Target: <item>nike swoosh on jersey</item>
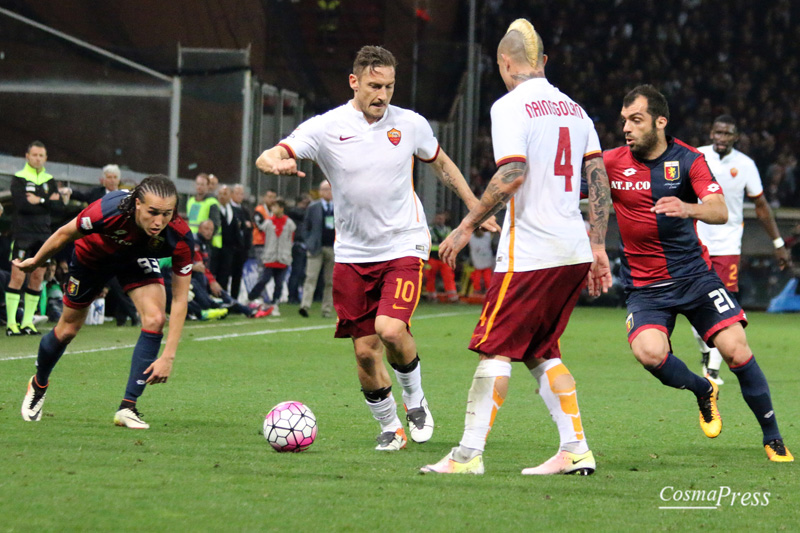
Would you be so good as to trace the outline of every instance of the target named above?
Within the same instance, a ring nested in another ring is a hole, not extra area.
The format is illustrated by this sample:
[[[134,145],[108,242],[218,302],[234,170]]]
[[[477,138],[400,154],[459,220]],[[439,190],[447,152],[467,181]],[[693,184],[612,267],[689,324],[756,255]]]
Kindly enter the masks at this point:
[[[397,304],[393,304],[393,309],[400,310],[406,310],[409,308],[401,306],[397,306]]]
[[[340,135],[339,138],[340,141],[345,141],[353,138],[356,136],[352,136],[344,137]]]

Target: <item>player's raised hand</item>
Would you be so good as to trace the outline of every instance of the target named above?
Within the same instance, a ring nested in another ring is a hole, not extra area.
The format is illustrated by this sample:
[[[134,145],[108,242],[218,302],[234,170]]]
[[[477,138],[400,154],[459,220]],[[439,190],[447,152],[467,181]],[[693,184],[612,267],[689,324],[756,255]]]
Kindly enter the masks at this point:
[[[689,218],[691,215],[688,204],[682,202],[679,198],[672,196],[667,196],[659,199],[650,211],[657,214],[663,214],[670,217]]]
[[[26,273],[32,273],[40,266],[36,263],[35,258],[29,258],[22,261],[18,259],[12,260],[12,264],[21,270]]]
[[[259,170],[267,174],[288,175],[296,175],[299,177],[305,177],[305,173],[297,169],[297,161],[293,158],[281,158],[279,153],[273,148],[262,153],[256,161],[256,165]]]
[[[607,293],[613,282],[609,260],[605,250],[593,250],[593,261],[587,278],[588,282],[588,290],[591,297],[598,297],[602,293]]]

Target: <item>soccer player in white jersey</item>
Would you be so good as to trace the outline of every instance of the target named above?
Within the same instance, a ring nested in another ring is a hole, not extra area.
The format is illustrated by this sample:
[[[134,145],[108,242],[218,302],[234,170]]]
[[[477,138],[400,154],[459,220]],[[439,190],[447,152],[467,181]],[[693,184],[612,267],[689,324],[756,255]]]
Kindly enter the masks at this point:
[[[594,456],[588,447],[578,406],[575,380],[561,360],[559,340],[586,280],[593,296],[606,291],[612,283],[605,242],[610,202],[610,191],[598,137],[591,119],[581,107],[547,81],[541,39],[528,20],[519,19],[512,23],[498,46],[497,59],[501,76],[509,92],[493,104],[491,112],[494,155],[498,168],[480,202],[440,246],[440,257],[451,265],[482,221],[508,204],[497,253],[496,265],[483,310],[469,346],[480,358],[468,395],[464,434],[459,445],[437,463],[422,467],[421,473],[448,473],[483,474],[484,468],[482,456],[488,434],[507,393],[512,361],[523,361],[537,382],[537,388],[559,430],[560,440],[559,453],[537,467],[523,469],[524,475],[573,474],[590,475],[596,468]],[[588,182],[590,231],[588,237],[579,208],[581,174]]]
[[[336,207],[334,252],[333,297],[338,320],[335,337],[352,338],[358,369],[359,381],[368,406],[381,428],[376,450],[395,451],[405,447],[407,440],[391,390],[392,381],[381,358],[384,350],[400,384],[411,438],[419,443],[429,440],[433,434],[434,422],[422,389],[419,358],[409,325],[420,296],[423,266],[429,255],[430,237],[421,202],[414,192],[412,176],[414,157],[430,164],[440,180],[459,195],[470,209],[480,202],[470,190],[462,174],[440,147],[427,120],[415,112],[390,105],[395,85],[395,58],[387,49],[366,45],[357,54],[349,81],[355,97],[344,105],[304,122],[287,138],[261,155],[255,164],[265,173],[305,176],[297,168],[296,159],[312,159],[318,164],[331,184]],[[493,219],[487,221],[485,228],[496,231],[500,228]]]
[[[755,203],[756,215],[769,237],[773,242],[775,257],[781,270],[790,265],[790,255],[780,234],[772,211],[763,193],[763,188],[759,172],[753,160],[733,146],[740,136],[734,119],[731,115],[721,115],[713,121],[710,136],[712,144],[697,148],[704,154],[709,168],[724,192],[729,215],[727,224],[713,225],[697,222],[697,231],[699,238],[708,249],[714,268],[729,292],[736,296],[739,290],[738,283],[743,225],[743,203],[746,194]],[[707,346],[700,336],[693,330],[702,354],[702,370],[705,376],[719,385],[724,384],[718,373],[723,359],[718,349]]]

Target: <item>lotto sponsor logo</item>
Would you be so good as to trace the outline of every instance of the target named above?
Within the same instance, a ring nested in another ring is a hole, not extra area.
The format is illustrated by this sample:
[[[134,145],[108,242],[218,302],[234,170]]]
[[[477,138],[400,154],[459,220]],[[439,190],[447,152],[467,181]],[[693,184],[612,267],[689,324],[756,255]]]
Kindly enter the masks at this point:
[[[646,190],[650,190],[652,184],[648,181],[643,181],[631,182],[619,180],[611,180],[610,185],[611,189],[625,191],[637,190],[638,191]]]
[[[721,189],[720,185],[716,183],[711,183],[713,184],[708,185],[707,190],[711,193],[716,193],[720,191]]]
[[[531,118],[549,115],[562,116],[575,116],[580,118],[584,117],[583,112],[580,106],[572,102],[541,100],[531,102],[525,104],[525,110],[529,116]]]
[[[80,224],[82,229],[87,230],[87,231],[92,229],[93,227],[90,217],[82,217],[81,220]]]
[[[180,269],[180,273],[184,275],[189,274],[187,273],[191,272],[193,265],[191,264],[185,266]]]
[[[665,175],[665,179],[668,181],[677,181],[680,177],[680,170],[678,161],[669,161],[664,163]]]

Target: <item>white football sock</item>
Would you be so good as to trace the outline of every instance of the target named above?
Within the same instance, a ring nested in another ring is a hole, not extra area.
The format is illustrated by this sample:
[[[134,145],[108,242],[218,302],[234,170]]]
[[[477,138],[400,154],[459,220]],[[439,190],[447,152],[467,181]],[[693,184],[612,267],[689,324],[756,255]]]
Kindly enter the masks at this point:
[[[578,406],[576,386],[574,380],[566,367],[560,359],[550,359],[530,371],[539,384],[539,393],[542,398],[558,428],[560,439],[560,449],[577,454],[585,453],[589,449],[586,441]]]
[[[699,350],[704,354],[708,353],[711,349],[705,342],[700,335],[692,325],[692,332],[698,345]]]
[[[497,412],[503,403],[507,389],[507,382],[511,373],[511,363],[494,359],[485,359],[479,363],[473,378],[473,382],[469,392],[465,420],[465,429],[459,445],[463,448],[484,451],[486,440]],[[502,392],[498,392],[498,380],[506,380],[505,384],[500,383]]]
[[[407,373],[403,373],[395,369],[394,370],[397,379],[403,390],[402,392],[403,402],[407,409],[411,409],[420,407],[424,398],[424,393],[421,384],[421,363],[418,362],[415,369]]]
[[[366,401],[366,403],[372,413],[373,417],[381,424],[381,433],[389,431],[394,432],[403,426],[397,415],[396,408],[396,403],[391,393],[388,397],[376,403]]]
[[[709,355],[709,360],[707,368],[710,370],[719,370],[721,366],[723,360],[721,354],[717,348],[711,348]]]

